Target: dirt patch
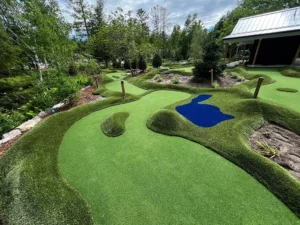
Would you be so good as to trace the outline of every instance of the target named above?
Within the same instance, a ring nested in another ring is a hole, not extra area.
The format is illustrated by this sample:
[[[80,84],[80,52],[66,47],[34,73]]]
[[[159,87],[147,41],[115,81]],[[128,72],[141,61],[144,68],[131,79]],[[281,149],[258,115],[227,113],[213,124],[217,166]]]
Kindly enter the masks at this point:
[[[149,81],[154,83],[167,84],[173,84],[172,81],[173,77],[177,76],[179,78],[179,82],[177,85],[194,87],[211,88],[211,86],[210,82],[197,82],[194,78],[193,76],[185,76],[171,73],[169,74],[164,74],[160,75],[163,80],[160,82],[159,82],[153,78],[147,81]]]
[[[272,124],[266,122],[260,129],[254,132],[251,136],[249,140],[249,144],[252,149],[259,152],[261,149],[259,146],[258,142],[265,143],[270,147],[276,150],[279,150],[279,155],[274,157],[270,159],[285,168],[293,176],[300,181],[300,136],[295,133],[288,130],[278,125]]]
[[[218,78],[218,82],[220,86],[220,87],[225,88],[230,88],[234,86],[238,85],[247,81],[248,80],[243,77],[238,77],[227,75],[223,75],[225,76],[221,76]]]
[[[93,95],[93,92],[97,89],[94,87],[90,86],[90,87],[83,89],[79,94],[79,95],[72,105],[72,107],[78,106],[84,104],[85,104],[99,100],[105,99],[102,96],[98,95]]]

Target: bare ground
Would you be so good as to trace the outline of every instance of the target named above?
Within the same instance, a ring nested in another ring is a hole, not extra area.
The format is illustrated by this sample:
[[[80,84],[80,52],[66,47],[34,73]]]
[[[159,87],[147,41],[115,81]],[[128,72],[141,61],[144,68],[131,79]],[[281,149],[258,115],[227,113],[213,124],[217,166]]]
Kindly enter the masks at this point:
[[[265,142],[271,147],[276,149],[280,151],[280,155],[270,159],[283,167],[293,176],[300,181],[300,136],[295,133],[275,124],[271,124],[266,122],[262,127],[253,133],[249,139],[249,144],[253,150],[257,151],[261,148],[257,145],[257,142]]]
[[[248,80],[243,77],[242,79],[233,77],[234,76],[227,75],[223,75],[225,76],[220,76],[218,80],[218,82],[220,86],[221,87],[226,88],[230,88],[234,86],[238,85],[247,81]]]

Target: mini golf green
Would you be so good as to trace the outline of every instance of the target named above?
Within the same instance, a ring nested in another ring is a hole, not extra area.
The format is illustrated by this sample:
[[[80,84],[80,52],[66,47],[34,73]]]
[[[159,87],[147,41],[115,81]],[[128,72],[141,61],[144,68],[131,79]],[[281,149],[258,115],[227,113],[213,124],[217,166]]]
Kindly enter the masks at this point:
[[[260,98],[272,101],[273,102],[286,106],[299,112],[300,112],[300,92],[293,93],[277,91],[277,88],[283,88],[281,87],[297,89],[298,90],[300,86],[300,79],[298,78],[288,77],[281,75],[279,71],[275,69],[271,69],[265,68],[266,69],[258,68],[249,68],[247,73],[254,74],[263,74],[267,75],[277,82],[271,84],[262,86],[259,95]],[[255,90],[256,89],[252,89],[253,94]]]
[[[125,72],[117,72],[115,73],[110,73],[105,76],[107,76],[112,79],[113,79],[113,82],[111,82],[105,85],[105,87],[109,90],[115,91],[118,92],[122,92],[121,85],[121,81],[127,76],[123,73]],[[145,93],[146,91],[131,84],[124,80],[125,92],[130,94],[139,95]],[[120,78],[115,78],[118,77]]]
[[[158,91],[147,95],[137,101],[122,105],[110,107],[91,114],[76,122],[66,133],[61,144],[58,161],[61,174],[72,187],[79,191],[90,206],[95,224],[231,224],[299,224],[299,219],[280,201],[262,185],[252,177],[241,169],[210,150],[198,144],[182,138],[162,135],[149,130],[145,124],[152,113],[173,103],[189,98],[190,94],[173,91]],[[101,130],[100,126],[104,120],[113,114],[119,112],[127,112],[131,114],[126,121],[126,131],[122,136],[114,138],[105,136]]]

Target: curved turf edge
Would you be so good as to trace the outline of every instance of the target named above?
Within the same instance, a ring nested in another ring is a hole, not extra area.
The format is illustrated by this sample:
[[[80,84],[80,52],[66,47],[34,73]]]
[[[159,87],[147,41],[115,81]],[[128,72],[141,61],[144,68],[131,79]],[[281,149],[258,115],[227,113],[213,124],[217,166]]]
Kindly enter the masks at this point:
[[[139,99],[139,97],[128,95],[126,99],[115,97],[78,107],[68,111],[56,114],[50,117],[31,131],[24,135],[0,160],[0,217],[5,223],[29,225],[34,224],[87,224],[93,224],[93,220],[87,203],[77,192],[64,181],[59,172],[57,163],[58,152],[60,144],[65,133],[74,123],[83,117],[91,113],[107,107],[130,102]]]
[[[120,113],[115,113],[105,120],[103,122],[101,125],[101,128],[103,132],[106,136],[113,137],[121,136],[125,131],[125,123],[130,114],[127,112],[118,112]]]

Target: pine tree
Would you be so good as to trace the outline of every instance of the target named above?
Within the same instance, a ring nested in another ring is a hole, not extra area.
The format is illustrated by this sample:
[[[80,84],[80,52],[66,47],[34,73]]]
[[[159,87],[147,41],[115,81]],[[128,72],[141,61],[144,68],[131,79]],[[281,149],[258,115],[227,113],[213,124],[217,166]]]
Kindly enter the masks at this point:
[[[139,63],[138,61],[139,67],[139,69],[143,71],[143,72],[147,69],[147,65],[146,61],[145,61],[143,56],[141,55],[140,54]]]
[[[161,57],[157,54],[156,53],[153,59],[152,64],[154,68],[158,68],[162,65],[162,61]]]

